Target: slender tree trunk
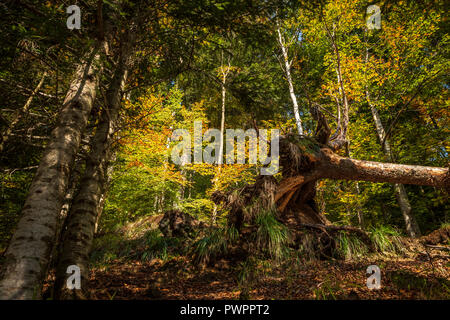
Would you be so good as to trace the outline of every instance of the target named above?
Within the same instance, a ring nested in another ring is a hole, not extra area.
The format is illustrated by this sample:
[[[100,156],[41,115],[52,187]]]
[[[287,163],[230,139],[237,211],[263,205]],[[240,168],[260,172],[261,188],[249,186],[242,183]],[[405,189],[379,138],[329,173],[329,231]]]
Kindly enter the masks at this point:
[[[49,260],[56,236],[59,216],[66,192],[72,166],[95,99],[98,82],[100,56],[97,48],[92,50],[88,59],[77,68],[73,81],[65,98],[62,109],[59,114],[57,124],[51,135],[51,139],[38,168],[22,211],[22,215],[5,255],[5,260],[0,285],[0,299],[27,299],[40,298],[42,285],[49,264]]]
[[[65,225],[67,216],[69,212],[74,196],[78,188],[81,176],[81,168],[82,160],[80,160],[75,162],[74,168],[71,173],[69,181],[69,186],[67,190],[61,210],[59,216],[56,239],[57,239],[56,244],[53,248],[51,259],[51,264],[52,262],[51,268],[56,267],[58,254],[58,245],[61,241],[62,231]]]
[[[216,185],[220,175],[222,167],[223,162],[224,146],[225,120],[226,110],[226,81],[228,74],[230,71],[230,61],[227,67],[223,67],[223,51],[222,53],[222,64],[221,68],[222,78],[221,88],[222,98],[221,103],[222,101],[221,110],[221,122],[220,137],[218,157],[218,166],[217,170],[216,175],[213,181],[214,187],[215,191],[217,189]],[[211,218],[211,225],[215,225],[217,214],[218,209],[216,204],[214,204],[213,212]]]
[[[325,29],[329,38],[331,42],[332,48],[335,54],[337,80],[339,88],[339,93],[341,97],[341,102],[336,97],[337,107],[337,128],[335,133],[330,137],[330,141],[329,145],[336,150],[341,148],[345,145],[347,154],[349,153],[348,146],[349,143],[347,139],[349,122],[349,104],[342,73],[340,51],[336,39],[335,29],[335,25],[333,23],[333,30],[330,30],[328,26],[324,17],[323,16]],[[341,103],[343,108],[341,111]]]
[[[25,104],[20,110],[17,110],[13,117],[13,119],[5,131],[2,135],[2,138],[0,144],[0,154],[3,150],[5,145],[12,133],[15,127],[22,117],[27,113],[30,106],[34,98],[41,88],[47,75],[47,72],[44,72],[41,78],[41,79],[36,87],[32,92]]]
[[[226,76],[224,76],[222,86],[222,104],[221,121],[220,140],[218,158],[218,166],[217,170],[216,175],[213,181],[214,187],[215,190],[216,188],[217,181],[218,179],[221,171],[221,167],[223,162],[224,134],[225,120],[225,106],[226,90],[225,86]],[[213,212],[211,218],[211,225],[214,225],[216,221],[217,213],[218,208],[216,204],[214,204]]]
[[[103,193],[100,198],[99,204],[97,210],[97,215],[94,230],[94,235],[98,232],[98,228],[99,224],[104,208],[106,200],[106,198],[111,182],[114,169],[113,163],[116,159],[116,155],[117,154],[113,153],[109,162],[110,162],[106,167],[106,174],[105,172],[106,180],[105,185]]]
[[[360,193],[359,183],[357,181],[356,183],[356,189],[358,197],[357,202],[357,208],[358,222],[359,226],[361,229],[365,229],[366,224],[365,221],[364,213],[359,199]]]
[[[221,113],[221,117],[220,140],[218,158],[218,163],[219,167],[222,165],[223,161],[224,137],[225,123],[225,115],[226,99],[225,76],[221,87],[222,91],[222,100]]]
[[[222,76],[221,89],[222,98],[221,103],[222,101],[221,108],[221,120],[220,139],[218,157],[218,164],[219,170],[220,172],[220,168],[223,163],[224,136],[225,128],[225,123],[226,101],[226,84],[228,73],[229,75],[231,65],[229,60],[227,65],[226,68],[223,64],[223,51],[222,54],[222,59],[221,72]]]
[[[158,195],[155,195],[154,210],[157,214],[158,212]]]
[[[401,184],[394,184],[394,191],[401,211],[404,219],[407,233],[411,237],[419,237],[421,234],[419,226],[414,216],[411,211],[411,207],[405,187]],[[366,87],[366,99],[370,107],[372,113],[376,128],[379,140],[382,145],[383,152],[387,161],[394,162],[392,151],[389,140],[387,139],[385,131],[382,123],[381,118],[375,105],[371,101],[368,89]],[[368,60],[368,51],[366,48],[366,64]]]
[[[58,266],[56,271],[55,294],[56,299],[81,299],[87,296],[89,273],[88,262],[96,225],[101,199],[105,192],[108,167],[111,156],[111,145],[121,104],[122,90],[127,77],[127,69],[131,46],[127,41],[124,45],[116,71],[106,95],[106,108],[102,113],[100,122],[93,139],[90,153],[86,160],[86,167],[81,182],[79,190],[72,204],[64,232]],[[81,290],[75,289],[71,290],[66,288],[66,280],[69,275],[65,272],[70,265],[77,265],[81,272]]]
[[[161,196],[159,198],[159,209],[160,207],[159,212],[160,212],[164,213],[165,207],[165,186],[163,191],[161,191]]]
[[[394,191],[401,211],[404,218],[405,223],[407,232],[410,237],[419,237],[421,233],[418,225],[413,214],[411,212],[411,206],[404,185],[400,184],[394,184]],[[392,154],[390,143],[388,139],[385,139],[385,132],[378,111],[374,105],[370,101],[368,92],[366,91],[367,100],[369,103],[376,127],[380,142],[381,144],[384,140],[383,151],[387,160],[392,162],[394,160]]]
[[[291,64],[293,64],[289,60],[287,49],[285,43],[284,38],[281,33],[281,28],[278,24],[277,28],[278,40],[282,52],[284,64],[284,70],[289,87],[289,91],[290,95],[293,105],[293,109],[297,128],[299,135],[303,135],[303,131],[301,117],[300,117],[298,104],[294,89],[293,83],[291,75]]]

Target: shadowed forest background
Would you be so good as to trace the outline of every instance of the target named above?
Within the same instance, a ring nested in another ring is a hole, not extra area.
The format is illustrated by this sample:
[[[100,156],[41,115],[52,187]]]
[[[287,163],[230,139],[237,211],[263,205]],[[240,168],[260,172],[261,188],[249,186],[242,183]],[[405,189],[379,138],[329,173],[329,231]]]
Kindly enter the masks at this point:
[[[450,299],[449,116],[449,23],[444,1],[373,1],[353,0],[325,1],[100,0],[70,1],[7,0],[0,3],[0,247],[0,299]],[[180,165],[171,158],[179,139],[171,139],[175,129],[186,129],[193,138],[195,121],[202,121],[203,134],[211,128],[251,130],[259,137],[261,129],[280,131],[280,170],[274,175],[259,175],[264,163],[250,165],[248,152],[243,165],[225,163],[226,143],[214,140],[216,164],[194,163],[191,153],[182,155]],[[366,268],[375,263],[382,270],[382,289],[369,291],[366,286]],[[78,5],[81,10],[81,29],[69,30],[66,24],[68,5]],[[70,290],[65,286],[70,264],[81,268],[81,289]],[[371,13],[366,8],[377,4],[382,28],[369,28]]]

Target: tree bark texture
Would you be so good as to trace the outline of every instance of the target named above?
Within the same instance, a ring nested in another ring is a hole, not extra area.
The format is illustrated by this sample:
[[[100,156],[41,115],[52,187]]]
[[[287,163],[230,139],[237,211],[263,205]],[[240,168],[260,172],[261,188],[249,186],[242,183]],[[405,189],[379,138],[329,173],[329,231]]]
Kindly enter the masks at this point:
[[[56,299],[82,299],[87,297],[89,271],[88,264],[90,251],[92,246],[99,209],[102,205],[101,200],[106,190],[108,168],[112,153],[111,146],[121,105],[122,93],[127,76],[132,44],[127,41],[122,46],[119,62],[112,80],[106,94],[106,109],[102,112],[100,121],[93,139],[90,152],[86,160],[86,166],[78,192],[73,201],[66,223],[66,228],[63,232],[59,261],[56,272],[55,295]],[[81,272],[81,289],[67,289],[66,280],[70,275],[65,272],[70,265],[77,265]]]
[[[91,51],[88,58],[78,66],[58,117],[57,125],[52,132],[50,140],[30,188],[29,193],[22,211],[21,219],[7,249],[0,282],[0,299],[32,299],[41,297],[41,288],[49,263],[50,256],[57,232],[58,220],[68,185],[69,178],[76,154],[79,148],[82,134],[85,129],[91,109],[95,99],[98,82],[100,54],[97,47]]]

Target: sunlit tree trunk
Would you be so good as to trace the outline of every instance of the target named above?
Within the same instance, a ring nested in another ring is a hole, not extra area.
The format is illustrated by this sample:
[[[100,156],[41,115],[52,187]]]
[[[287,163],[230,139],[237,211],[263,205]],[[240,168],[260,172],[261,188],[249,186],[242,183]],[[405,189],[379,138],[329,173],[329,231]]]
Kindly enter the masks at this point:
[[[228,60],[228,64],[226,67],[223,63],[223,51],[222,54],[222,64],[220,68],[221,78],[222,78],[221,85],[221,118],[220,139],[218,157],[218,162],[219,170],[220,172],[220,168],[223,163],[224,136],[225,130],[225,124],[226,102],[226,83],[228,75],[230,71],[230,63]]]
[[[327,220],[317,209],[314,203],[315,190],[312,186],[313,182],[322,179],[349,180],[358,181],[385,182],[399,184],[428,185],[449,190],[450,175],[447,168],[440,168],[377,162],[358,160],[340,156],[328,148],[320,148],[320,150],[304,153],[301,146],[305,145],[304,141],[297,141],[289,138],[280,140],[280,154],[285,154],[281,157],[280,164],[285,168],[297,168],[292,172],[284,172],[282,181],[278,185],[275,197],[280,212],[290,211],[297,215],[300,211],[300,220],[307,223],[317,223],[328,224]],[[299,161],[299,165],[294,164]]]
[[[408,235],[412,237],[417,237],[421,235],[420,230],[414,216],[411,212],[411,206],[404,185],[400,184],[394,184],[394,191],[401,211],[404,219],[406,228]],[[393,157],[389,140],[385,138],[385,133],[378,111],[368,98],[369,103],[376,127],[380,142],[382,144],[384,140],[383,151],[385,156],[388,161],[393,161]]]
[[[340,52],[336,37],[335,29],[335,25],[334,23],[332,31],[326,22],[325,17],[321,16],[324,20],[324,26],[331,44],[334,55],[334,59],[336,64],[335,68],[337,77],[337,81],[339,90],[340,99],[336,98],[337,106],[337,125],[336,132],[330,137],[330,141],[329,145],[336,150],[341,148],[345,145],[347,154],[349,153],[348,146],[349,143],[347,139],[349,123],[349,108],[350,108],[344,82],[341,63],[341,59]]]
[[[291,69],[292,61],[289,61],[288,53],[286,45],[285,40],[281,33],[281,28],[278,23],[277,28],[278,40],[282,53],[284,65],[283,69],[285,73],[289,88],[289,92],[293,105],[293,109],[297,128],[299,135],[303,135],[303,130],[301,118],[299,113],[299,109],[291,75]]]
[[[222,77],[221,88],[221,121],[220,136],[218,158],[218,166],[216,175],[213,181],[214,189],[217,189],[216,185],[220,175],[222,167],[223,162],[224,146],[225,122],[226,110],[226,85],[227,77],[230,71],[231,64],[230,66],[230,61],[228,61],[228,66],[224,66],[223,61],[223,51],[222,53],[222,64],[220,68],[220,72]],[[217,213],[217,209],[218,211],[217,205],[214,205],[213,211],[211,219],[212,226],[216,221]]]
[[[90,112],[94,102],[98,85],[100,55],[97,48],[92,50],[85,62],[78,66],[73,80],[67,93],[55,128],[52,132],[50,141],[37,170],[22,211],[22,215],[5,255],[5,259],[0,284],[0,299],[27,299],[40,298],[42,285],[49,264],[49,260],[57,232],[58,219],[67,189],[70,174]]]
[[[358,219],[358,224],[361,229],[365,229],[366,224],[365,223],[365,219],[363,209],[362,207],[359,199],[360,193],[359,183],[357,181],[356,183],[356,187],[357,195],[358,195],[356,207]]]

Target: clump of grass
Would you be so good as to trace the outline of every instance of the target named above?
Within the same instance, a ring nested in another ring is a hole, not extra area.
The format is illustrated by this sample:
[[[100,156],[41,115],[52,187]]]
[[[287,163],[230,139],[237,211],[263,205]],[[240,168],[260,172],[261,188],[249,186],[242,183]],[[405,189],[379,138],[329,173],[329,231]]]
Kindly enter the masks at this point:
[[[251,299],[250,292],[256,287],[258,282],[263,280],[266,275],[274,271],[274,267],[273,260],[267,259],[262,259],[257,256],[249,256],[243,261],[239,263],[235,270],[237,274],[237,281],[238,287],[240,291],[239,300],[247,300]]]
[[[226,253],[229,245],[233,243],[238,239],[239,235],[237,230],[233,227],[226,227],[220,228],[214,230],[209,234],[194,243],[193,252],[194,250],[194,261],[199,264],[208,262],[213,258]]]
[[[155,229],[147,232],[144,237],[145,241],[145,249],[141,256],[141,260],[151,260],[157,258],[164,260],[167,260],[169,256],[169,252],[171,247],[178,247],[180,240],[177,238],[167,238],[163,236],[159,229]]]
[[[253,282],[255,278],[256,272],[257,274],[256,264],[256,260],[252,257],[248,257],[245,261],[241,262],[239,266],[238,279],[238,283],[241,287],[245,284]]]
[[[400,234],[397,230],[388,226],[380,226],[372,227],[369,231],[369,236],[375,247],[379,252],[384,253],[401,253],[405,250],[401,241]]]
[[[443,222],[440,227],[441,228],[450,228],[450,222]]]
[[[357,236],[352,234],[348,234],[348,233],[344,231],[340,231],[336,236],[336,252],[338,256],[343,258],[346,260],[352,260],[356,258],[364,257],[368,254],[369,250],[366,244]]]
[[[287,248],[286,246],[288,241],[288,229],[280,222],[275,218],[273,211],[269,210],[261,212],[256,218],[255,222],[257,226],[256,237],[256,245],[258,249],[265,251],[273,258],[278,259],[284,256],[286,252]]]

